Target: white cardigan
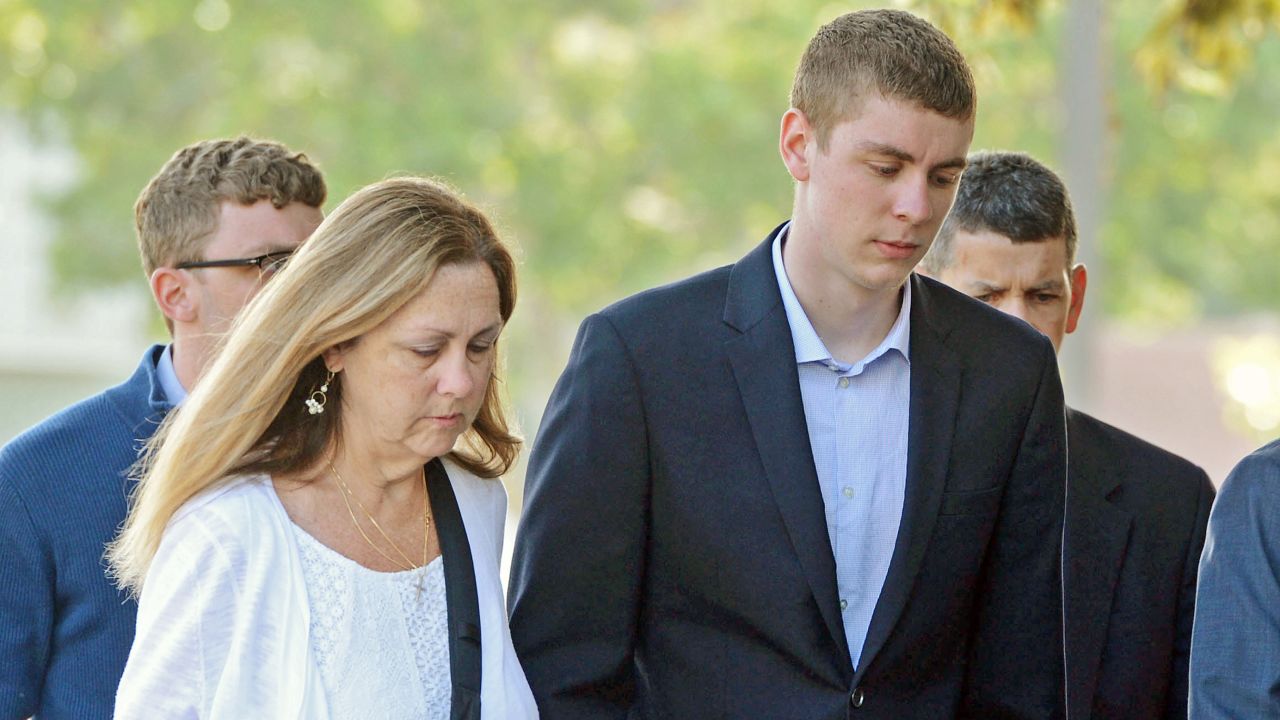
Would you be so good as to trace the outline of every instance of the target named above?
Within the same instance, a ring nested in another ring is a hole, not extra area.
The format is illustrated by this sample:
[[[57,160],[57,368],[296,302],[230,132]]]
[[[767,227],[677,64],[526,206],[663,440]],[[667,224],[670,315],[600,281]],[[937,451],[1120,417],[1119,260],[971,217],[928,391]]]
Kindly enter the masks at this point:
[[[203,494],[184,505],[167,527],[140,596],[136,637],[117,693],[115,718],[195,718],[215,720],[254,718],[326,720],[329,716],[319,672],[311,653],[307,594],[291,522],[267,476],[255,476]],[[444,459],[465,528],[473,560],[481,623],[482,652],[481,715],[483,719],[537,718],[534,700],[511,643],[499,571],[506,510],[506,493],[500,481],[481,479]]]

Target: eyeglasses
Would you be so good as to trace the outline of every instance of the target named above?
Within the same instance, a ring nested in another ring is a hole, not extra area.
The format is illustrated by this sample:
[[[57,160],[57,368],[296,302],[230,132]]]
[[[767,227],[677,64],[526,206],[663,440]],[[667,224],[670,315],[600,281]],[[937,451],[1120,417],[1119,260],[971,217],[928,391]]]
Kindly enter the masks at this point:
[[[190,269],[220,267],[243,267],[256,266],[262,276],[269,277],[281,270],[293,254],[294,250],[283,250],[264,254],[259,256],[248,258],[229,259],[183,262],[175,265],[175,269]]]

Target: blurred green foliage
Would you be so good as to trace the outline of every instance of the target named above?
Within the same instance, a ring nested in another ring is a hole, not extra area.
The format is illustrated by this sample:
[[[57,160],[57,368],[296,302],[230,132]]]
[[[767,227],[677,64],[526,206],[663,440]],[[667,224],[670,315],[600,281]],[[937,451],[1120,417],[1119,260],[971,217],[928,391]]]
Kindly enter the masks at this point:
[[[1108,137],[1099,139],[1111,150],[1104,174],[1104,218],[1097,241],[1108,279],[1100,299],[1107,314],[1151,326],[1183,325],[1204,317],[1280,309],[1280,285],[1275,282],[1280,256],[1280,85],[1274,78],[1280,67],[1280,0],[1119,0],[1103,2],[1107,72]],[[924,12],[952,34],[973,63],[980,91],[980,114],[974,148],[1022,149],[1061,168],[1059,134],[1072,119],[1072,109],[1063,107],[1059,89],[1064,74],[1061,26],[1067,0],[918,0],[907,4]]]
[[[21,116],[35,133],[73,147],[83,162],[79,182],[67,192],[48,199],[60,229],[52,249],[62,288],[141,283],[132,236],[132,203],[145,182],[175,149],[200,138],[246,133],[278,139],[307,153],[327,171],[332,205],[363,184],[400,172],[441,175],[487,207],[523,250],[523,317],[529,337],[565,332],[564,322],[638,289],[734,259],[788,213],[791,184],[776,154],[777,129],[796,60],[818,24],[859,5],[764,0],[436,1],[398,0],[288,2],[225,0],[160,3],[123,0],[0,0],[0,107]],[[1179,0],[1154,13],[1146,0],[1107,3],[1111,68],[1111,183],[1101,241],[1110,276],[1104,303],[1109,314],[1176,322],[1200,314],[1280,307],[1280,134],[1277,130],[1280,0]],[[977,147],[1023,149],[1056,163],[1058,134],[1072,116],[1058,98],[1061,4],[1044,0],[933,0],[896,3],[918,9],[950,31],[976,67],[981,100]]]

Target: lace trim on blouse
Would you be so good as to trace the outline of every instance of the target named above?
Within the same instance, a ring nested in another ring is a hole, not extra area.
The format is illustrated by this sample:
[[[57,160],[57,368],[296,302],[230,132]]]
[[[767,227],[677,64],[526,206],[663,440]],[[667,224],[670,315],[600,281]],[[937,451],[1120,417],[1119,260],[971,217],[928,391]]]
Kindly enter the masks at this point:
[[[333,718],[447,719],[450,713],[451,687],[443,558],[438,558],[423,568],[397,572],[379,572],[364,567],[321,543],[294,524],[310,608],[311,648],[323,682]]]

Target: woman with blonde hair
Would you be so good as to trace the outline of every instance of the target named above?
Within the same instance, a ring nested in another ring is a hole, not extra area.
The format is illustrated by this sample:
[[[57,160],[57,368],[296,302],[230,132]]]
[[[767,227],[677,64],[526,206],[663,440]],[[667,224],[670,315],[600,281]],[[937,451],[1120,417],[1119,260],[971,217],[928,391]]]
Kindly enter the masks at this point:
[[[119,583],[139,594],[138,632],[117,695],[116,718],[536,718],[532,696],[511,645],[498,574],[507,496],[497,479],[513,463],[520,444],[505,422],[496,379],[498,338],[515,305],[514,261],[483,214],[436,181],[399,177],[366,187],[341,204],[243,313],[205,377],[150,442],[130,516],[108,556]]]

